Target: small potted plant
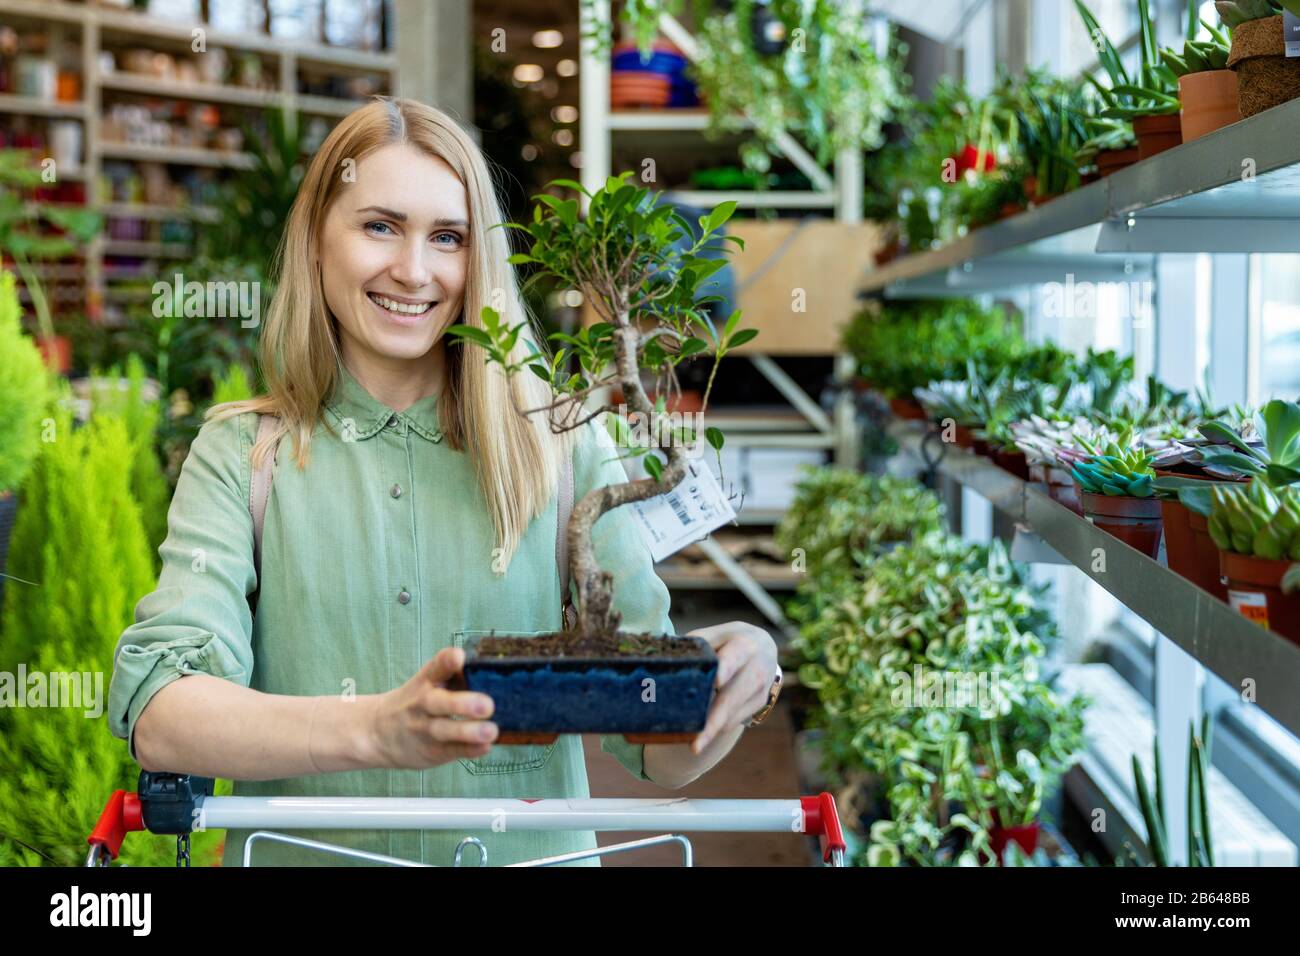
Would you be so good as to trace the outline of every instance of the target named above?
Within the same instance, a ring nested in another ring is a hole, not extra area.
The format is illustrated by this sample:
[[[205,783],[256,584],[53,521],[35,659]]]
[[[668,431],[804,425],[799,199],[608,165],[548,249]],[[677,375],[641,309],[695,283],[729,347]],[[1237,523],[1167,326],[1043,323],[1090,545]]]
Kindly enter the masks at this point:
[[[1181,120],[1182,141],[1188,142],[1240,120],[1237,73],[1227,68],[1231,44],[1231,34],[1204,23],[1212,38],[1203,42],[1188,36],[1181,55],[1168,48],[1161,51],[1162,59],[1178,77],[1179,97],[1182,103]],[[1193,23],[1195,16],[1195,0],[1191,0]]]
[[[574,334],[556,333],[551,338],[565,345],[551,358],[537,351],[520,363],[509,358],[526,322],[511,325],[486,306],[477,323],[452,326],[447,333],[487,352],[487,359],[509,376],[525,370],[549,383],[555,402],[542,408],[517,410],[522,414],[547,414],[553,432],[571,431],[602,414],[617,444],[628,447],[631,428],[618,406],[594,398],[599,388],[618,387],[628,410],[645,421],[648,440],[622,457],[641,457],[649,477],[594,489],[574,504],[567,530],[571,575],[577,594],[577,623],[574,629],[535,637],[496,635],[473,638],[466,645],[465,683],[495,699],[497,723],[511,742],[548,742],[558,732],[624,733],[632,739],[688,740],[704,726],[718,660],[701,638],[623,633],[613,604],[614,580],[597,565],[591,529],[610,510],[670,492],[688,475],[688,451],[701,437],[671,421],[664,396],[676,382],[676,366],[690,358],[711,353],[715,361],[758,334],[738,327],[740,312],[734,312],[719,329],[708,317],[706,306],[719,297],[704,295],[707,279],[725,264],[726,239],[743,247],[743,240],[718,233],[737,205],[723,202],[692,226],[672,205],[658,202],[651,190],[633,185],[628,172],[610,178],[594,195],[568,179],[550,185],[579,190],[590,199],[586,216],[579,215],[578,201],[540,194],[530,224],[507,224],[531,238],[530,251],[511,255],[510,262],[534,266],[534,279],[551,278],[563,288],[579,290],[602,320]],[[643,370],[654,373],[659,400],[652,402],[641,377]],[[656,707],[644,705],[643,680],[654,679]],[[707,429],[708,443],[720,451],[723,433]],[[570,357],[577,357],[580,371],[567,368]]]
[[[1300,562],[1300,488],[1289,486],[1273,491],[1263,480],[1254,480],[1247,486],[1216,485],[1211,489],[1212,503],[1209,518],[1209,531],[1220,551],[1220,572],[1227,582],[1229,603],[1242,615],[1300,644],[1300,592],[1295,589],[1296,575],[1287,576],[1296,562]]]
[[[0,187],[4,187],[4,201],[0,201],[0,252],[10,256],[32,301],[38,324],[37,345],[49,366],[61,375],[71,369],[70,339],[55,334],[51,310],[35,262],[60,260],[75,252],[98,233],[103,221],[97,214],[85,209],[71,208],[42,201],[35,194],[45,183],[36,156],[28,150],[0,149]]]
[[[1091,36],[1100,41],[1099,61],[1111,80],[1111,87],[1104,86],[1089,75],[1089,79],[1103,100],[1105,107],[1100,114],[1102,118],[1131,121],[1138,144],[1139,159],[1146,159],[1182,143],[1177,77],[1167,65],[1160,62],[1148,0],[1138,0],[1140,63],[1137,75],[1132,78],[1123,63],[1121,55],[1081,0],[1076,0],[1076,6]]]
[[[1153,558],[1158,554],[1162,528],[1160,505],[1155,495],[1152,455],[1143,447],[1133,444],[1133,435],[1130,429],[1118,441],[1108,444],[1104,450],[1074,464],[1072,474],[1079,487],[1080,501],[1085,516],[1099,527],[1138,550]]]
[[[1218,549],[1209,535],[1210,486],[1217,482],[1247,482],[1251,477],[1225,465],[1206,463],[1205,454],[1215,455],[1232,447],[1237,440],[1250,445],[1255,435],[1254,422],[1242,411],[1235,425],[1224,421],[1206,422],[1200,426],[1201,440],[1187,439],[1174,442],[1155,457],[1153,467],[1157,476],[1155,484],[1161,503],[1167,560],[1170,568],[1223,601],[1228,598],[1220,577]]]
[[[1223,24],[1232,29],[1232,44],[1226,66],[1236,72],[1238,80],[1238,102],[1240,114],[1244,119],[1300,96],[1300,58],[1286,56],[1283,10],[1300,17],[1300,0],[1217,0],[1215,5]]]

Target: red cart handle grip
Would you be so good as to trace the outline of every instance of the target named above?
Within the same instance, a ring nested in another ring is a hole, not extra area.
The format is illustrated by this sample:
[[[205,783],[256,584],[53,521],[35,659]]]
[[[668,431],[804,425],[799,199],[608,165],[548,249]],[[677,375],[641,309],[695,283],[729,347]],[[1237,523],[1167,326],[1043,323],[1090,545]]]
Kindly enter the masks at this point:
[[[121,845],[127,832],[145,830],[140,801],[138,793],[117,790],[111,796],[87,840],[89,845],[99,847],[108,854],[110,859],[117,859]]]
[[[838,853],[838,858],[842,859],[846,846],[833,794],[824,792],[816,796],[805,796],[800,798],[804,816],[804,827],[807,834],[819,836],[824,863],[832,863]]]

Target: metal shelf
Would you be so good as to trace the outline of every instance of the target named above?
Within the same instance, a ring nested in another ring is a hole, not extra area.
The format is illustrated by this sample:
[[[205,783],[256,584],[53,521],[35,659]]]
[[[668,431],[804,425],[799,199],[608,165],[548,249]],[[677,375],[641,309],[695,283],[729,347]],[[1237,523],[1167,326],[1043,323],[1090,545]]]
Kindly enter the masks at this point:
[[[1012,516],[1019,527],[1031,532],[1138,615],[1234,688],[1242,688],[1248,679],[1254,685],[1257,705],[1293,733],[1300,734],[1300,697],[1294,690],[1300,683],[1300,646],[1247,620],[1228,605],[1151,558],[1095,527],[1092,523],[1050,498],[1037,484],[1025,482],[986,459],[944,442],[930,441],[925,449],[933,459],[941,451],[936,470],[989,499],[995,508]],[[889,430],[902,449],[920,458],[925,429],[896,422]],[[1092,571],[1098,549],[1105,555],[1105,572]]]
[[[897,295],[958,295],[1063,279],[1066,272],[1097,281],[1132,279],[1150,269],[1152,254],[1163,252],[1293,252],[1300,249],[1300,101],[1296,99],[1136,164],[1019,215],[976,230],[939,249],[902,257],[866,275],[862,290]]]

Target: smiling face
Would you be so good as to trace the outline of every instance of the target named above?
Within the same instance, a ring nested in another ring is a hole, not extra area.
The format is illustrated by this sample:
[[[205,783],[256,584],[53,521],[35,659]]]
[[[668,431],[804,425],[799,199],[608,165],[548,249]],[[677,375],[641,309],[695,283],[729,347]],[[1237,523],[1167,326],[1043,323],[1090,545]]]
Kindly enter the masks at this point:
[[[470,230],[467,191],[449,164],[405,144],[383,146],[363,157],[355,166],[356,181],[343,188],[327,213],[320,237],[320,260],[325,301],[338,324],[342,354],[349,367],[425,366],[441,347],[443,329],[459,320],[470,260]]]

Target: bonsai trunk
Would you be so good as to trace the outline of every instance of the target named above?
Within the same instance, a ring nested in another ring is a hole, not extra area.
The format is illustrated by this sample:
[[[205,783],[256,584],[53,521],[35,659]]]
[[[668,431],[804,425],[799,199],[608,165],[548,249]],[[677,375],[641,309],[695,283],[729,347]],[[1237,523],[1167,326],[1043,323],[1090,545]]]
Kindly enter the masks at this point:
[[[612,608],[614,577],[596,563],[592,535],[595,523],[602,515],[618,506],[654,497],[676,486],[686,476],[686,458],[682,448],[670,440],[664,451],[668,459],[659,479],[647,478],[594,489],[574,505],[567,530],[572,576],[578,590],[579,633],[615,633],[621,622],[621,615]],[[650,435],[658,437],[659,431],[655,411],[640,382],[637,352],[640,339],[640,330],[629,322],[626,312],[619,312],[615,331],[617,376],[629,410],[644,415],[651,424]]]

